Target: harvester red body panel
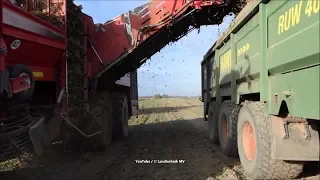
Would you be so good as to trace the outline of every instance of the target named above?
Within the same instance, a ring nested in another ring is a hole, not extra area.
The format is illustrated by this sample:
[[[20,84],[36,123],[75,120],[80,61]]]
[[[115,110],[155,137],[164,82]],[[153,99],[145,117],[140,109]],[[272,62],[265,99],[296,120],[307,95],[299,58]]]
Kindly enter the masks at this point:
[[[47,1],[51,6],[59,4],[60,9],[55,9],[49,6],[44,7],[39,4],[36,6],[28,1],[24,4],[13,4],[11,1],[1,0],[2,12],[1,32],[3,44],[1,44],[1,48],[6,49],[5,54],[1,54],[3,59],[0,66],[0,69],[4,70],[8,66],[16,64],[24,64],[32,71],[36,81],[56,81],[59,88],[65,87],[65,77],[58,81],[57,78],[57,72],[64,68],[65,59],[66,41],[66,29],[65,24],[66,20],[65,11],[65,0],[57,0]],[[34,12],[41,11],[47,11],[47,17],[54,15],[60,18],[61,23],[59,27],[51,24],[44,20],[31,14]],[[24,90],[24,88],[19,87],[20,90],[11,89],[14,94],[20,91]],[[13,83],[16,78],[11,78],[11,88],[18,87],[13,85]],[[48,9],[55,10],[50,12]],[[25,87],[28,88],[27,84]],[[16,82],[15,84],[20,84]]]
[[[26,64],[33,71],[37,80],[55,81],[56,77],[56,68],[57,64],[61,59],[65,52],[66,47],[65,38],[66,33],[64,28],[60,29],[41,19],[28,13],[22,9],[12,4],[11,2],[3,1],[3,37],[8,51],[6,55],[6,64]],[[19,47],[14,48],[10,47],[17,39],[21,41]],[[63,12],[60,16],[64,17]]]

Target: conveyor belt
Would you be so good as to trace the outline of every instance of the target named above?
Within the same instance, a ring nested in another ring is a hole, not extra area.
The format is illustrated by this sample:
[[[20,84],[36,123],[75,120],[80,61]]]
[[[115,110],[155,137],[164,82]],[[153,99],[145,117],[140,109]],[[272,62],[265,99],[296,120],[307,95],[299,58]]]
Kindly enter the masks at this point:
[[[115,61],[102,70],[96,77],[103,77],[98,79],[104,80],[99,82],[100,84],[104,83],[107,84],[115,81],[121,78],[127,73],[135,70],[148,60],[151,56],[158,52],[164,47],[171,42],[175,42],[193,30],[199,28],[204,25],[212,25],[221,24],[224,17],[232,13],[238,14],[245,3],[240,0],[231,5],[223,7],[219,6],[206,6],[199,10],[195,10],[194,8],[190,7],[180,16],[175,18],[171,26],[167,25],[163,27],[134,49],[125,54],[120,57]]]

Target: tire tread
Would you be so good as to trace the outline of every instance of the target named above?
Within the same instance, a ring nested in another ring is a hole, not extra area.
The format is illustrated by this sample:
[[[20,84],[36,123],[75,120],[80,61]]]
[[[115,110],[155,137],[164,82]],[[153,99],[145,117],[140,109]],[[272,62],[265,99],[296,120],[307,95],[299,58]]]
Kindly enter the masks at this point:
[[[228,146],[223,150],[225,155],[229,156],[230,157],[237,157],[238,155],[237,136],[237,130],[238,114],[241,108],[242,107],[238,104],[233,103],[229,100],[227,100],[223,102],[221,106],[221,109],[227,109],[226,113],[229,117],[228,118],[230,122],[231,120],[231,126],[229,126],[231,129],[232,130],[228,130],[228,134],[231,134],[231,138],[228,138],[228,140],[231,140],[231,145]],[[229,125],[229,122],[228,123]],[[220,143],[221,145],[221,142]]]
[[[282,179],[286,178],[290,179],[295,178],[302,172],[303,168],[303,163],[291,163],[280,160],[271,159],[271,138],[270,123],[267,119],[268,115],[265,113],[264,102],[249,101],[245,101],[243,106],[248,108],[251,112],[253,116],[256,123],[257,127],[258,136],[260,144],[257,145],[261,147],[258,151],[260,156],[258,160],[258,167],[253,178],[256,179]]]
[[[219,144],[219,140],[218,123],[218,115],[220,104],[220,103],[214,101],[212,102],[211,102],[209,106],[208,123],[208,132],[209,140],[214,144],[218,145]],[[209,124],[209,120],[211,124],[212,123],[216,123],[212,125],[213,127],[213,129],[212,130]],[[210,132],[213,131],[213,137],[210,137]],[[210,113],[212,113],[212,118],[210,114]]]
[[[126,138],[124,135],[123,129],[122,126],[122,122],[121,122],[123,115],[123,107],[126,100],[128,101],[126,95],[122,93],[115,92],[110,96],[112,96],[113,110],[114,128],[114,134],[115,138],[119,138],[122,139]]]

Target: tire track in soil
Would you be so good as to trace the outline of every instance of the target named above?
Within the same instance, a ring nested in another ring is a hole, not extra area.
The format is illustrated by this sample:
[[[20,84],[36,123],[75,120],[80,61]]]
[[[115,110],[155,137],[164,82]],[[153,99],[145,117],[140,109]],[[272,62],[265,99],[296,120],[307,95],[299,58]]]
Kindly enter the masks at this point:
[[[227,157],[221,152],[220,147],[212,144],[209,140],[207,134],[207,122],[204,121],[202,115],[196,111],[191,108],[185,108],[178,112],[178,115],[183,119],[184,119],[193,126],[195,132],[198,132],[199,136],[200,136],[204,139],[205,143],[203,143],[204,147],[200,149],[207,149],[216,155],[215,156],[214,160],[218,162],[215,168],[210,169],[214,175],[207,179],[247,179],[244,175],[238,158],[231,158]],[[190,100],[182,99],[178,99],[174,102],[169,104],[179,107],[184,105],[186,107],[192,107],[198,103],[194,100]],[[202,161],[204,165],[207,163],[208,159],[203,159]],[[205,165],[210,167],[210,164]],[[221,171],[214,171],[218,169]],[[202,110],[204,109],[199,109]]]
[[[205,144],[207,143],[202,133],[199,133],[191,124],[184,120],[179,112],[175,112],[176,108],[170,109],[168,108],[174,106],[170,103],[161,101],[158,107],[165,107],[168,113],[162,113],[156,114],[154,118],[162,119],[160,123],[140,125],[131,127],[134,134],[133,133],[128,142],[128,145],[130,150],[126,152],[127,156],[121,159],[118,159],[116,165],[112,166],[106,173],[107,178],[122,179],[144,179],[206,179],[211,176],[215,177],[222,169],[223,163],[220,158],[215,158],[215,153]],[[133,161],[137,159],[156,159],[161,160],[182,159],[187,161],[183,164],[137,164]],[[118,168],[122,168],[122,171],[116,175],[114,172],[119,171]],[[212,161],[208,161],[208,159],[213,159]]]
[[[132,180],[137,179],[188,179],[192,180],[203,179],[245,179],[242,173],[242,169],[237,158],[228,158],[222,154],[219,147],[214,145],[208,141],[207,136],[206,123],[202,119],[201,115],[187,108],[193,105],[192,101],[186,101],[182,99],[146,100],[147,105],[145,108],[154,108],[154,114],[142,115],[142,119],[133,119],[134,123],[129,128],[130,135],[126,141],[117,141],[110,146],[105,153],[59,153],[51,154],[49,158],[37,163],[36,166],[12,172],[0,174],[0,179],[57,179],[61,180],[94,179],[128,179]],[[185,164],[141,164],[135,163],[135,160],[166,160],[180,159],[185,160]],[[166,108],[165,112],[157,113],[157,108],[162,108]],[[319,178],[319,176],[311,176],[310,180]],[[183,109],[177,108],[182,106],[187,107]]]
[[[222,172],[224,166],[233,164],[233,161],[222,156],[206,139],[205,134],[197,129],[187,121],[182,119],[188,114],[183,115],[175,108],[169,109],[169,107],[175,106],[176,102],[165,102],[165,107],[168,107],[168,113],[153,114],[153,117],[145,119],[145,124],[130,127],[130,136],[127,141],[117,142],[110,147],[106,153],[98,154],[88,155],[80,160],[73,162],[66,162],[60,167],[53,167],[56,165],[47,166],[46,170],[37,170],[37,174],[33,179],[128,179],[205,179],[216,176]],[[182,159],[187,161],[183,164],[137,164],[133,161],[141,159],[154,159],[161,160]],[[161,119],[160,123],[153,123],[155,119]],[[158,108],[162,105],[158,101]],[[51,178],[47,178],[49,174]],[[156,109],[153,103],[152,105]]]

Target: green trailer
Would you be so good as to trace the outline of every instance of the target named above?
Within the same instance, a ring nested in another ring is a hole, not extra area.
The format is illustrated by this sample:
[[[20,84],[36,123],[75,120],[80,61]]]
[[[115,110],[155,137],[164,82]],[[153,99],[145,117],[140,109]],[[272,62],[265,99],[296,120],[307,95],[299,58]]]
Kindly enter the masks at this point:
[[[208,121],[209,138],[214,144],[219,144],[225,155],[230,156],[239,156],[245,172],[249,177],[256,179],[280,179],[297,177],[302,171],[303,166],[306,161],[319,161],[319,147],[320,99],[319,94],[320,48],[319,44],[320,38],[320,30],[319,26],[320,18],[320,0],[251,0],[230,26],[219,38],[205,55],[201,63],[202,71],[202,100],[204,104],[204,119]]]

